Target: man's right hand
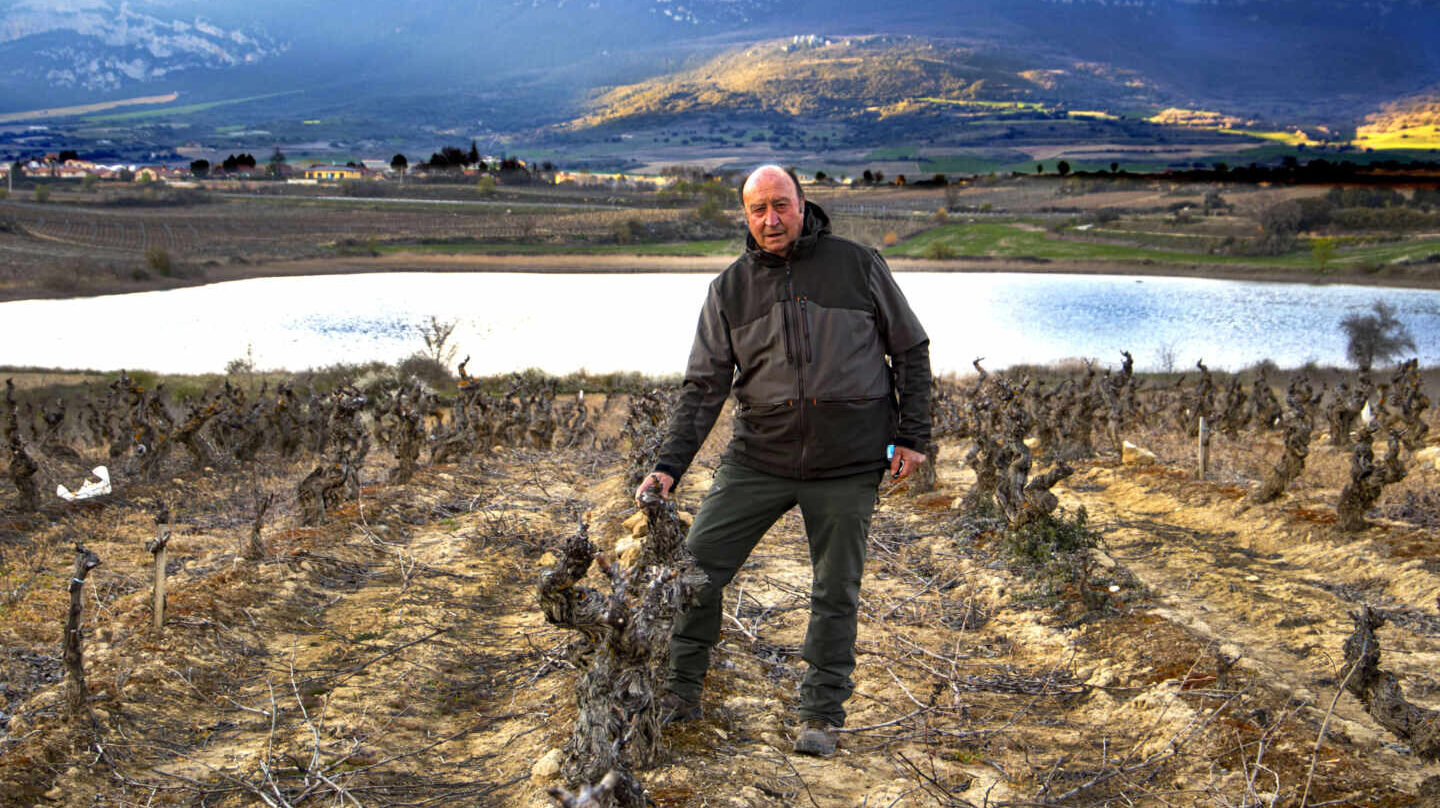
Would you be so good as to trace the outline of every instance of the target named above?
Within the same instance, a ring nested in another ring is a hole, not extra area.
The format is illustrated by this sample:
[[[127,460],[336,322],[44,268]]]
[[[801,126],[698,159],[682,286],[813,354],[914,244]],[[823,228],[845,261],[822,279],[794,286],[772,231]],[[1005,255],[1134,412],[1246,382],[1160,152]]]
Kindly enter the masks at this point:
[[[639,505],[646,491],[658,488],[661,497],[668,500],[671,496],[671,491],[674,484],[674,478],[663,472],[655,471],[647,475],[642,481],[635,493],[635,502]]]

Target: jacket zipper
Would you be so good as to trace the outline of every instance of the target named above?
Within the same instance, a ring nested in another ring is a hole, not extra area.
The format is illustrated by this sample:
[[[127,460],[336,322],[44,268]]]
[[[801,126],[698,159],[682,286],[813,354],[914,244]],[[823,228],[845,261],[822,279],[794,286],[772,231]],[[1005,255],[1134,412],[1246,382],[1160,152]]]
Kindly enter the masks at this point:
[[[796,365],[796,360],[791,339],[791,328],[789,294],[789,282],[787,269],[786,292],[786,300],[782,302],[782,328],[786,362],[791,365]]]
[[[800,451],[797,470],[797,476],[801,479],[805,479],[806,460],[808,445],[806,438],[806,416],[805,379],[804,364],[810,360],[808,341],[802,347],[804,354],[803,361],[796,361],[798,404],[799,409]],[[788,313],[789,307],[798,305],[797,320],[804,320],[804,300],[794,296],[792,284],[792,267],[787,259],[785,280],[786,302],[784,310]],[[787,313],[786,324],[787,355],[789,352],[789,319]],[[795,326],[798,340],[801,326],[798,322]],[[804,327],[808,333],[808,322]]]
[[[813,364],[813,356],[811,344],[812,340],[810,329],[810,325],[807,308],[808,296],[802,296],[799,299],[800,317],[803,328],[803,343],[802,345],[805,364]]]

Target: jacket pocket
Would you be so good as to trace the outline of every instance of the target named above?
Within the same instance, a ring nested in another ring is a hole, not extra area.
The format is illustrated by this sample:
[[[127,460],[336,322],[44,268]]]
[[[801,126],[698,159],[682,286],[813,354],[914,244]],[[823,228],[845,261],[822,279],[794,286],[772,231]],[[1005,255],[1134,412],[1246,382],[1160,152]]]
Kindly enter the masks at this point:
[[[896,422],[895,408],[890,397],[819,399],[812,402],[806,417],[807,445],[811,447],[809,466],[814,473],[838,472],[848,470],[863,470],[866,466],[884,465],[887,446],[894,435]]]
[[[737,449],[747,456],[774,462],[783,462],[800,444],[798,402],[787,401],[772,404],[744,405],[737,406],[733,428],[733,436]],[[792,456],[788,462],[793,464],[794,460]]]

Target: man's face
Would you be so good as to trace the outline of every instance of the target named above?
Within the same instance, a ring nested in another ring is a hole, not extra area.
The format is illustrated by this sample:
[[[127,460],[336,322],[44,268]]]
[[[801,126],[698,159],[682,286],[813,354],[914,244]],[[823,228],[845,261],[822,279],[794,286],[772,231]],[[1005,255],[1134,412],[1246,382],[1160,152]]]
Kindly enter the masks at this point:
[[[803,204],[790,177],[780,170],[761,169],[749,178],[744,189],[744,199],[749,230],[756,242],[766,251],[786,257],[801,233],[803,222]]]

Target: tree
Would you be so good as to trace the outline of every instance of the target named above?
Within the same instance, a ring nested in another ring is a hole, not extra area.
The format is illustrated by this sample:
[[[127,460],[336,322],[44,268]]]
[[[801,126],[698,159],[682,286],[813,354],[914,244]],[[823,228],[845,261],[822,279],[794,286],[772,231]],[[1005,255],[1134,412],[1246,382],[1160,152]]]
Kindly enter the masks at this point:
[[[1270,206],[1261,212],[1259,219],[1262,233],[1256,245],[1262,254],[1279,255],[1287,252],[1295,245],[1295,238],[1300,229],[1303,218],[1303,210],[1299,203],[1294,200],[1288,200]]]
[[[476,141],[472,139],[471,147],[467,156],[466,163],[468,165],[474,165],[480,163],[481,160]]]
[[[1071,167],[1068,161],[1060,160],[1057,165],[1057,170],[1060,176],[1064,177],[1071,171]]]
[[[875,181],[875,174],[869,169],[865,169],[862,174],[862,182],[867,185],[873,184]]]
[[[1334,257],[1336,250],[1335,239],[1328,237],[1322,237],[1313,239],[1311,247],[1313,257],[1319,270],[1324,270],[1328,264]]]
[[[79,160],[79,156],[76,150],[61,150],[57,155],[57,162],[62,165],[71,160]]]
[[[440,152],[432,154],[429,164],[432,169],[459,169],[465,165],[467,157],[466,153],[453,146],[443,146]]]
[[[1224,209],[1229,207],[1218,188],[1210,188],[1204,193],[1202,206],[1205,215],[1212,215],[1215,211]]]
[[[1111,162],[1110,167],[1111,173],[1118,173],[1119,169],[1119,165],[1118,162]]]
[[[273,178],[278,179],[283,176],[286,157],[277,145],[269,159],[267,169],[267,175]]]
[[[192,175],[198,178],[203,178],[208,176],[211,166],[208,160],[202,158],[191,162],[190,167]]]
[[[425,347],[425,356],[447,368],[457,352],[458,347],[451,339],[458,324],[458,320],[442,320],[431,314],[428,323],[421,324],[420,331]]]
[[[1043,163],[1041,163],[1036,165],[1036,174],[1044,174],[1044,167]]]
[[[1377,360],[1381,362],[1401,356],[1405,351],[1416,351],[1416,345],[1410,332],[1398,319],[1393,308],[1381,299],[1372,304],[1372,314],[1352,313],[1343,318],[1340,325],[1347,338],[1346,357],[1362,371],[1369,371]]]

